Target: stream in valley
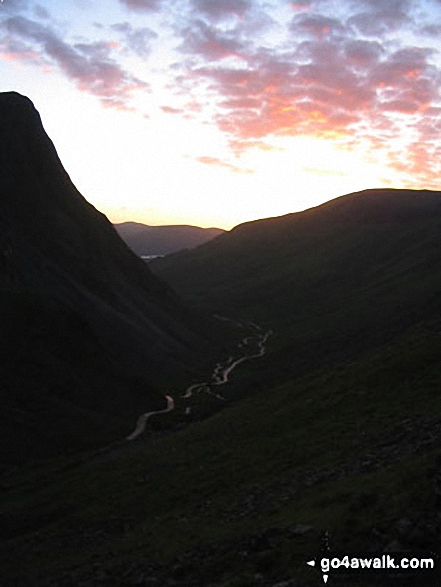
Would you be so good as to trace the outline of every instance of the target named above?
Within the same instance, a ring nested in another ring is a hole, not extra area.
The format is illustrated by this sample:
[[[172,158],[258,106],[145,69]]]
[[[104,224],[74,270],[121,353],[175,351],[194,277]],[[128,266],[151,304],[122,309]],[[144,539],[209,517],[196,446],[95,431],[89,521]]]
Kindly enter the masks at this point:
[[[235,368],[243,362],[261,357],[265,354],[267,341],[272,334],[271,330],[264,332],[261,327],[253,322],[249,322],[245,325],[217,315],[213,316],[221,320],[234,322],[236,326],[251,329],[252,333],[243,338],[237,346],[234,356],[230,355],[226,360],[216,363],[209,381],[191,384],[181,396],[181,399],[189,399],[197,394],[204,393],[212,396],[221,401],[226,401],[219,391],[220,387],[228,383],[230,375]],[[134,431],[125,439],[129,441],[133,440],[141,435],[145,430],[148,419],[153,415],[166,413],[175,409],[175,400],[169,395],[165,395],[166,408],[142,414],[138,419]],[[191,406],[187,406],[184,411],[185,415],[189,416],[192,410]]]

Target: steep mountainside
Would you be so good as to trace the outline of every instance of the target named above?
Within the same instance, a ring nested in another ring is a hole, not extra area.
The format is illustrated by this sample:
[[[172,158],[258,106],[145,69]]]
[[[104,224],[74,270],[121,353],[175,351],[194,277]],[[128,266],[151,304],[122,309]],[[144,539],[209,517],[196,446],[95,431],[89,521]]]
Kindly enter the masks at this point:
[[[142,261],[125,245],[107,219],[81,196],[66,173],[31,101],[12,92],[0,94],[0,278],[1,406],[0,414],[2,461],[13,462],[36,456],[44,456],[121,438],[130,430],[139,414],[151,408],[164,407],[166,386],[189,376],[197,367],[201,348],[210,352],[193,315],[186,311],[171,289],[152,274]]]
[[[133,222],[126,222],[114,225],[119,235],[134,252],[139,255],[165,255],[176,252],[182,249],[190,249],[198,246],[216,237],[225,232],[224,230],[216,228],[202,228],[194,226],[181,225],[161,226],[150,226]]]

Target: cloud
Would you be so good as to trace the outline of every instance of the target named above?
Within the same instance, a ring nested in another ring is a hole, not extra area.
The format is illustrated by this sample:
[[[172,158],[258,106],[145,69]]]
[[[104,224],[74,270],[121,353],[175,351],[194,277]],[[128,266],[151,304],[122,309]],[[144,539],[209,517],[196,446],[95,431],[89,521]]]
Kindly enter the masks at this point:
[[[216,90],[221,108],[215,119],[220,128],[240,139],[258,139],[271,134],[313,134],[317,136],[326,136],[345,133],[348,126],[359,119],[360,113],[375,99],[375,90],[366,86],[364,74],[357,74],[351,66],[342,67],[341,48],[334,44],[309,42],[301,47],[301,59],[297,60],[296,52],[283,56],[274,51],[262,51],[249,60],[253,67],[240,69],[224,67],[200,68],[194,72],[199,79],[206,77],[210,82],[210,87]]]
[[[411,16],[412,0],[388,0],[387,2],[379,0],[353,0],[352,5],[357,9],[355,14],[348,20],[348,24],[354,26],[362,35],[380,37],[389,32],[395,31],[412,22]]]
[[[345,26],[337,19],[319,14],[301,14],[294,17],[291,23],[291,30],[297,34],[318,38],[333,35],[345,34]]]
[[[429,24],[431,25],[426,25],[422,27],[419,31],[420,34],[423,34],[428,36],[438,38],[441,34],[441,24]]]
[[[401,161],[408,160],[410,169],[419,170],[420,176],[435,181],[434,169],[441,169],[434,155],[440,151],[433,147],[441,135],[440,111],[434,109],[439,101],[441,82],[441,72],[435,65],[435,54],[431,48],[407,46],[405,40],[390,42],[389,33],[409,23],[411,3],[406,0],[392,0],[386,3],[375,0],[356,0],[347,3],[354,10],[338,16],[316,12],[317,2],[310,3],[305,0],[293,6],[294,15],[285,31],[285,42],[279,30],[279,42],[257,42],[240,23],[231,28],[203,21],[193,22],[182,48],[199,60],[186,62],[187,75],[181,71],[176,83],[188,92],[193,88],[200,93],[205,90],[214,109],[211,120],[228,136],[231,149],[238,154],[261,143],[267,144],[266,139],[273,136],[304,136],[334,139],[349,148],[370,145],[373,154],[383,151],[391,166],[398,170],[404,169]],[[420,140],[430,162],[424,172],[421,148],[416,147]],[[403,157],[389,156],[398,142],[402,144]],[[363,28],[367,33],[365,38],[359,38],[357,31]],[[222,59],[231,56],[239,58],[236,63]],[[220,164],[219,160],[203,160],[206,164]],[[324,0],[318,4],[323,8],[330,5]],[[422,124],[427,119],[431,120],[431,124]]]
[[[120,3],[126,6],[130,10],[141,12],[149,12],[158,10],[160,8],[161,0],[119,0]]]
[[[424,112],[438,98],[441,82],[440,73],[434,66],[429,64],[428,59],[432,55],[432,50],[415,47],[399,49],[381,63],[371,72],[370,81],[377,89],[377,108],[384,110],[394,110],[405,113]]]
[[[4,39],[4,42],[0,42],[0,58],[6,61],[18,61],[35,65],[39,65],[43,66],[43,61],[38,52],[36,52],[32,46],[15,39]]]
[[[233,33],[220,30],[215,27],[208,24],[201,20],[197,19],[190,23],[181,33],[184,38],[183,42],[178,48],[180,52],[198,56],[211,61],[222,59],[226,57],[239,56],[243,50],[243,46]]]
[[[25,11],[29,8],[29,0],[9,0],[7,1],[3,1],[1,6],[1,10],[7,13],[11,13],[13,14]]]
[[[441,148],[425,144],[420,141],[413,141],[408,144],[406,150],[390,150],[388,154],[390,166],[402,173],[403,177],[408,179],[410,185],[414,182],[416,178],[422,182],[426,188],[439,189],[439,176],[440,170],[439,159],[441,155]]]
[[[119,98],[115,96],[110,97],[103,97],[99,100],[104,108],[108,108],[115,109],[121,111],[131,112],[135,112],[135,108],[128,105],[126,98]]]
[[[388,32],[397,30],[406,23],[410,23],[410,19],[406,13],[391,13],[386,10],[375,14],[371,13],[364,13],[358,14],[351,18],[348,23],[354,26],[358,31],[360,33],[367,36],[380,37]]]
[[[38,5],[33,8],[40,20],[31,20],[18,15],[6,19],[3,28],[6,34],[0,45],[1,57],[34,64],[39,67],[55,66],[83,91],[97,96],[105,108],[131,109],[131,99],[136,92],[149,90],[149,86],[122,65],[121,58],[135,55],[143,59],[148,57],[158,36],[155,31],[137,24],[135,18],[163,8],[161,27],[166,25],[176,36],[177,56],[168,69],[170,76],[163,88],[179,96],[177,109],[163,101],[162,112],[213,123],[226,135],[233,153],[239,154],[248,148],[271,148],[271,136],[309,136],[334,139],[350,148],[363,144],[388,154],[390,165],[398,169],[423,169],[422,148],[427,154],[427,176],[433,180],[439,154],[441,74],[438,56],[429,48],[439,34],[441,0],[421,4],[421,0],[346,0],[342,3],[320,0],[268,1],[258,0],[183,0],[166,13],[164,0],[119,0],[129,11],[139,13],[127,15],[128,21],[109,26],[100,24],[100,39],[106,30],[110,34],[106,41],[69,42],[48,24],[45,9]],[[217,165],[242,173],[246,171],[215,157],[203,157],[199,161],[207,165]],[[10,7],[25,9],[26,1],[8,0]],[[401,155],[397,146],[401,142]]]
[[[174,114],[183,114],[184,112],[184,110],[165,105],[166,106],[161,106],[161,110],[165,113]]]
[[[290,2],[289,5],[292,10],[297,11],[302,11],[311,10],[312,6],[310,0],[299,0],[296,2]]]
[[[376,65],[381,57],[385,54],[385,50],[381,43],[374,41],[360,40],[356,39],[354,40],[350,40],[345,43],[343,48],[344,54],[345,62],[355,68],[367,70]]]
[[[204,164],[209,165],[217,166],[226,168],[235,173],[244,174],[253,174],[254,170],[241,168],[220,159],[221,158],[206,156],[202,156],[195,159],[199,162]]]
[[[230,149],[234,152],[236,156],[240,156],[243,152],[248,151],[251,149],[258,149],[264,151],[283,151],[283,149],[279,147],[276,147],[264,141],[260,140],[255,140],[231,139],[229,142]]]
[[[35,5],[34,8],[34,12],[36,16],[42,19],[49,19],[50,17],[50,15],[48,11],[43,7],[39,5]]]
[[[382,11],[386,8],[393,13],[400,13],[409,10],[413,4],[413,0],[387,0],[387,4],[384,0],[351,0],[350,4],[351,4],[353,8],[358,9],[365,10],[377,13]]]
[[[234,15],[240,18],[249,10],[252,4],[250,0],[192,0],[192,5],[196,11],[212,19],[216,20],[224,18],[226,16]]]
[[[112,42],[96,41],[91,43],[78,43],[73,45],[72,49],[78,53],[83,55],[87,59],[91,62],[102,62],[108,59],[109,51],[113,48],[118,46],[118,42]],[[68,47],[65,43],[64,45]]]
[[[135,28],[128,22],[123,23],[116,23],[109,28],[116,32],[121,33],[122,37],[127,48],[132,52],[142,58],[146,58],[151,52],[151,42],[159,37],[156,32],[146,27],[139,28]]]
[[[79,90],[98,96],[105,107],[113,107],[119,109],[129,109],[128,102],[134,92],[148,89],[148,85],[126,71],[110,56],[115,44],[110,42],[79,43],[74,45],[70,45],[57,36],[50,28],[20,16],[16,16],[5,21],[3,25],[7,32],[15,39],[20,39],[29,46],[33,46],[35,51],[39,53],[41,62],[54,64],[70,79],[75,82]],[[10,36],[6,43],[8,49],[15,45]]]

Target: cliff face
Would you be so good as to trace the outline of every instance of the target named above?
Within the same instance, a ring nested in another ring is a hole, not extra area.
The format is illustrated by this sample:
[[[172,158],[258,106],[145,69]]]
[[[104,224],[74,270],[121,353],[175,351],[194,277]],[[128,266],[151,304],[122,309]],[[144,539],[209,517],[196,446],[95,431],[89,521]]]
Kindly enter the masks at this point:
[[[41,253],[49,256],[53,261],[68,262],[70,271],[78,271],[80,266],[93,261],[99,261],[106,267],[94,267],[95,270],[117,269],[133,279],[131,275],[134,270],[136,284],[141,285],[153,294],[165,289],[129,252],[105,217],[86,201],[74,186],[59,160],[54,146],[44,131],[39,115],[30,100],[15,93],[0,94],[0,184],[1,188],[0,205],[0,217],[4,225],[3,236],[6,241],[9,234],[24,232],[30,244]]]
[[[109,441],[127,433],[141,412],[163,405],[168,384],[189,376],[198,364],[198,353],[206,344],[192,317],[167,285],[151,274],[147,266],[125,245],[107,219],[85,200],[72,183],[43,127],[39,116],[30,100],[14,92],[0,94],[0,280],[1,322],[0,341],[3,349],[1,422],[12,461],[34,455],[41,456]]]

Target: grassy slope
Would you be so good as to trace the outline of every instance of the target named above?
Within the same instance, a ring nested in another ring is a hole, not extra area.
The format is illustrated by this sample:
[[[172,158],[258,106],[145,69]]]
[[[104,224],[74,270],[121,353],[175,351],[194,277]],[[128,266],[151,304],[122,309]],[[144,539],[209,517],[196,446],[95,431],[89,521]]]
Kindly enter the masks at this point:
[[[307,557],[317,554],[323,532],[328,530],[333,550],[437,549],[440,533],[441,461],[439,399],[441,321],[423,323],[359,361],[345,364],[253,395],[210,418],[169,434],[154,435],[136,444],[74,462],[54,462],[39,470],[23,471],[4,479],[0,521],[3,548],[8,555],[3,570],[8,585],[152,585],[156,584],[203,585],[268,585],[295,577],[300,585],[318,585],[317,575],[304,564]],[[357,579],[332,577],[333,585],[357,585]],[[399,585],[422,584],[400,580]]]

